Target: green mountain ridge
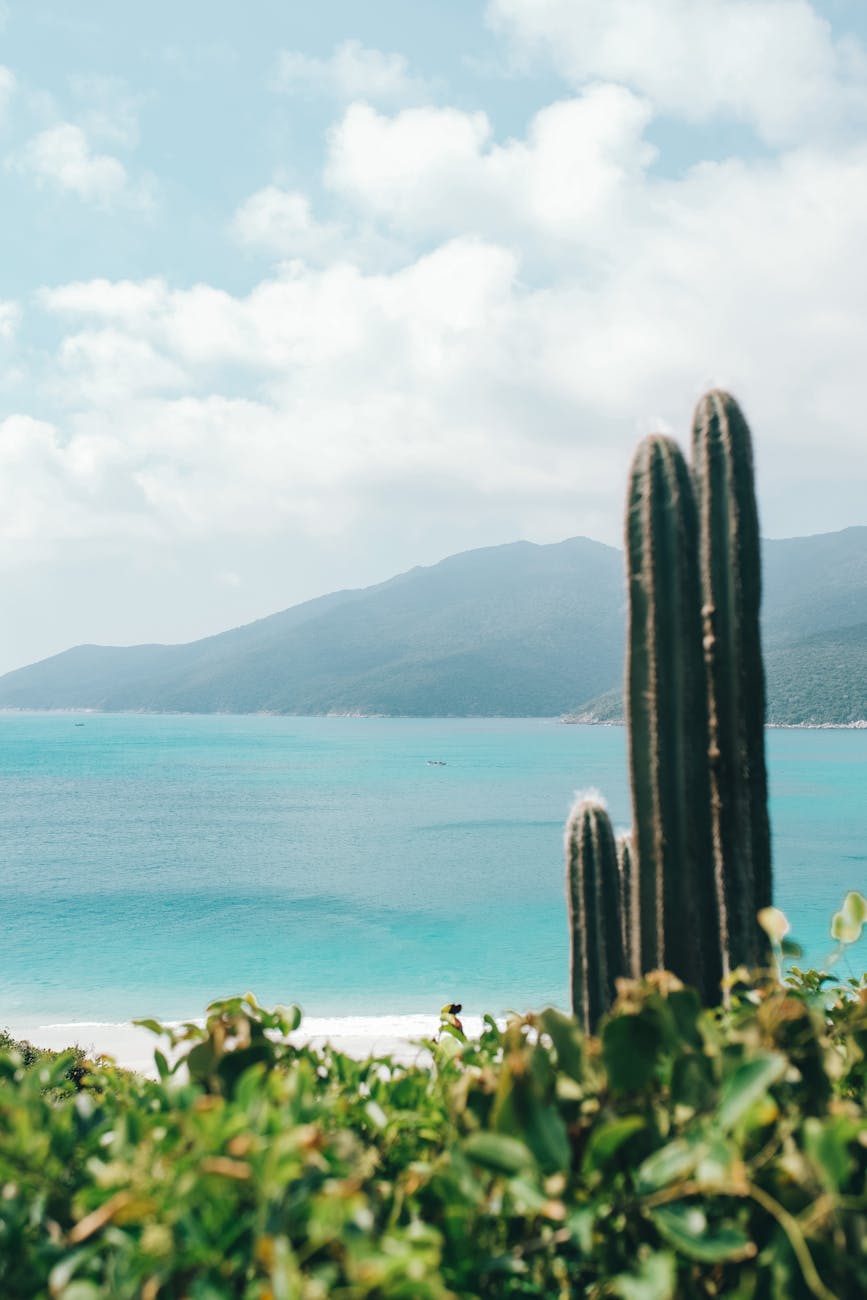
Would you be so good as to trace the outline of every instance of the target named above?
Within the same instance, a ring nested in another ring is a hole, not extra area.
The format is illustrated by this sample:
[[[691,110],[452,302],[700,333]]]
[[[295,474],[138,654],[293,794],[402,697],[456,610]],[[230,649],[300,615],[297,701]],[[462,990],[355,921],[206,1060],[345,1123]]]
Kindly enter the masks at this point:
[[[599,721],[613,721],[621,708],[625,601],[622,552],[582,537],[547,545],[520,542],[466,552],[368,588],[331,593],[244,626],[188,644],[121,647],[80,646],[0,677],[0,708],[93,709],[105,711],[331,713],[452,716],[554,716],[575,712],[578,700],[592,701],[577,711]],[[765,579],[764,626],[771,721],[797,723],[851,723],[867,715],[867,528],[850,528],[838,533],[763,542]]]

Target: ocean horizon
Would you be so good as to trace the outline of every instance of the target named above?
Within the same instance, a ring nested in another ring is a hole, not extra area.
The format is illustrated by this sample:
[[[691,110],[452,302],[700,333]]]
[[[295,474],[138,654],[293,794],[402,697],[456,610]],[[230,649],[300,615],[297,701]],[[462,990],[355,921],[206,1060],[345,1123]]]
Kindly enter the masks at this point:
[[[568,960],[562,843],[563,826],[575,793],[595,788],[605,795],[616,828],[630,825],[623,728],[563,725],[554,719],[405,719],[215,715],[15,713],[0,715],[0,831],[3,847],[4,910],[0,925],[0,1025],[60,1030],[125,1025],[131,1018],[194,1019],[216,998],[251,989],[264,1003],[300,1003],[310,1033],[348,1033],[364,1021],[367,1033],[404,1035],[410,1020],[433,1032],[442,1003],[460,1000],[470,1016],[567,1003]],[[828,922],[848,889],[864,889],[867,881],[867,745],[858,729],[769,729],[768,748],[777,905],[787,912],[807,965],[823,965],[833,949]],[[864,968],[863,942],[848,959]]]

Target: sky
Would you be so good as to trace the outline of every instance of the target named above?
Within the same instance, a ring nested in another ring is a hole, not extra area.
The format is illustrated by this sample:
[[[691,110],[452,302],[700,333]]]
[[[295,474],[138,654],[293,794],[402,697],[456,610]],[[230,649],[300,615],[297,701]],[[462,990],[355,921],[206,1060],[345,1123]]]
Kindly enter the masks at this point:
[[[0,0],[0,672],[79,644],[185,641],[249,621],[329,590],[366,585],[472,547],[584,535],[619,545],[626,471],[637,438],[659,430],[687,439],[692,405],[708,386],[723,384],[737,395],[753,427],[764,535],[799,536],[867,522],[867,419],[862,395],[867,339],[867,12],[864,0],[326,0],[154,0],[136,6],[101,0]]]

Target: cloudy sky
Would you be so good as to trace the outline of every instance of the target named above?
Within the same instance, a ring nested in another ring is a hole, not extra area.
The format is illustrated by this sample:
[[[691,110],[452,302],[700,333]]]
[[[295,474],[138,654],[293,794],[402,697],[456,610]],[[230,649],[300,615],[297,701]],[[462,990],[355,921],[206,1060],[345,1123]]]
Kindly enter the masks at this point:
[[[659,428],[684,434],[694,400],[708,384],[725,383],[740,397],[755,430],[764,533],[780,537],[867,523],[867,418],[861,392],[867,345],[867,10],[864,0],[263,0],[159,0],[119,6],[115,0],[0,0],[0,671],[82,642],[183,641],[249,620],[331,589],[366,584],[469,547],[583,534],[618,544],[625,469],[637,435]]]

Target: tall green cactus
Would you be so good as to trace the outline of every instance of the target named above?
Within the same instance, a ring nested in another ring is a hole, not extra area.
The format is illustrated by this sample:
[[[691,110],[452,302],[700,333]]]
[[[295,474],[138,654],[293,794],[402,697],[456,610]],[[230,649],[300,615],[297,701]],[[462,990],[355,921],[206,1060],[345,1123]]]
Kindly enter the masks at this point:
[[[675,441],[654,435],[641,441],[632,462],[627,502],[626,548],[629,591],[626,691],[635,865],[631,913],[631,952],[635,973],[665,967],[699,990],[705,1000],[717,1001],[723,969],[713,854],[707,762],[708,734],[701,638],[697,520],[690,473]]]
[[[754,966],[767,955],[764,937],[755,917],[760,908],[770,905],[772,897],[771,855],[764,745],[765,690],[759,617],[761,593],[760,543],[750,430],[736,401],[726,392],[712,391],[703,397],[696,408],[692,432],[693,473],[698,510],[704,656],[706,667],[710,789],[714,859],[719,886],[724,942],[731,966]]]
[[[567,895],[571,946],[570,982],[573,1013],[588,1034],[594,1031],[600,1018],[613,1004],[616,979],[627,975],[627,965],[623,948],[621,896],[616,846],[611,823],[604,805],[595,798],[582,798],[573,808],[566,826]]]

